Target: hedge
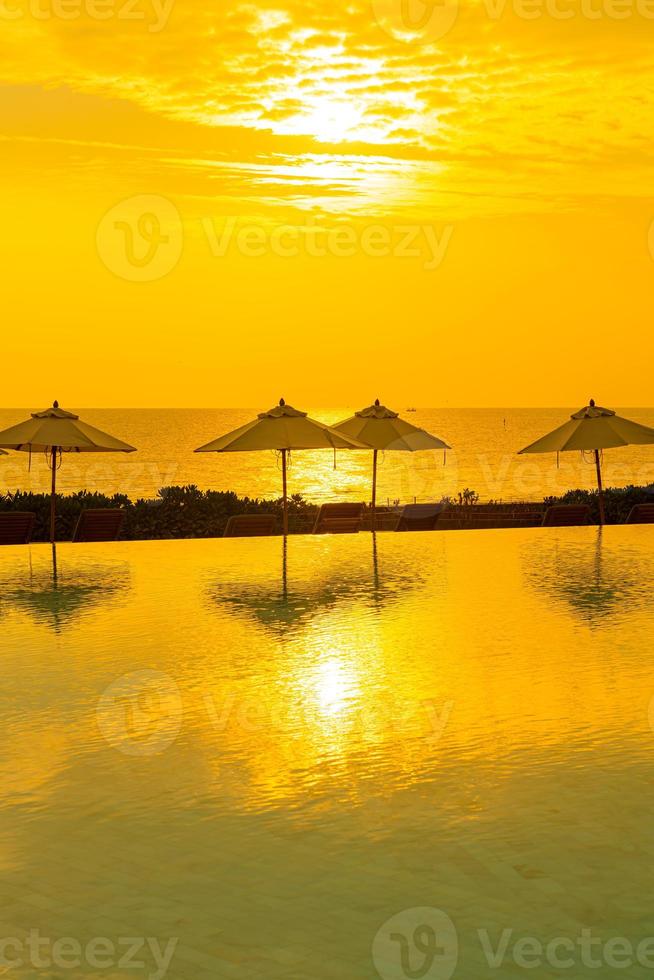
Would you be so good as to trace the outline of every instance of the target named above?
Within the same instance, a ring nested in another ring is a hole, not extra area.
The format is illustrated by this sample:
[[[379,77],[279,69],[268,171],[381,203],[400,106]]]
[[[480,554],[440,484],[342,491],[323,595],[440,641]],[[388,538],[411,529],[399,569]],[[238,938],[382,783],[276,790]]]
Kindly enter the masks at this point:
[[[264,500],[256,498],[240,498],[233,492],[202,491],[194,485],[167,487],[160,490],[156,500],[137,499],[134,503],[124,494],[107,495],[100,493],[83,491],[57,497],[57,540],[71,540],[79,514],[86,508],[122,508],[126,515],[120,538],[129,540],[183,538],[204,538],[221,536],[229,517],[236,514],[251,513],[274,513],[277,517],[280,530],[282,522],[282,499]],[[50,498],[48,494],[19,492],[0,494],[0,511],[30,511],[37,514],[33,540],[46,542],[49,538]],[[289,531],[294,532],[305,530],[312,525],[318,507],[307,502],[299,494],[289,497]]]

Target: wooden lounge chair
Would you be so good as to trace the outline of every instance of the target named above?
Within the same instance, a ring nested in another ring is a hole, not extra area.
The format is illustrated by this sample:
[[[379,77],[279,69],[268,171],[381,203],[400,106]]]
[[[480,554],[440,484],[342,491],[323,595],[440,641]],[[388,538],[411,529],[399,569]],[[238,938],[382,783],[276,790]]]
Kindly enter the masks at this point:
[[[73,536],[73,542],[105,542],[117,540],[125,518],[125,512],[119,509],[88,509],[82,511],[78,519]]]
[[[626,521],[627,524],[654,524],[654,503],[653,503],[635,505],[631,510]]]
[[[36,515],[31,512],[6,512],[0,513],[0,545],[7,545],[26,544],[31,541]]]
[[[361,528],[363,512],[363,503],[329,503],[321,505],[312,533],[317,534],[329,533],[334,534],[358,533]]]
[[[586,505],[555,505],[548,508],[544,516],[542,524],[543,527],[559,527],[589,525],[590,521],[591,515],[590,507]]]
[[[405,505],[402,512],[397,526],[395,530],[399,532],[410,531],[433,531],[440,516],[446,508],[446,505],[441,503],[433,503],[431,504],[415,504]]]
[[[276,525],[276,517],[272,514],[243,514],[241,515],[233,515],[228,520],[224,532],[223,537],[246,537],[269,536],[274,533]]]
[[[396,532],[401,515],[400,510],[394,510],[388,507],[377,507],[375,513],[375,530],[379,532]],[[372,515],[370,510],[364,517],[363,527],[372,531]]]
[[[540,527],[543,521],[544,507],[538,504],[524,503],[516,503],[500,504],[493,503],[489,504],[459,505],[448,505],[437,520],[436,530],[509,529]]]

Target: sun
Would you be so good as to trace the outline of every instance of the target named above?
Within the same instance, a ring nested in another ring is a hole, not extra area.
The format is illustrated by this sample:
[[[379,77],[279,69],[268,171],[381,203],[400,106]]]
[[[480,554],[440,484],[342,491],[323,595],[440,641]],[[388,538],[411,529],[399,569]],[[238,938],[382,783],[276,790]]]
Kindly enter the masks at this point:
[[[297,112],[280,121],[276,127],[277,131],[289,135],[309,135],[321,142],[331,143],[349,141],[361,139],[364,128],[364,107],[346,99],[330,99],[320,96],[305,98],[305,105]]]

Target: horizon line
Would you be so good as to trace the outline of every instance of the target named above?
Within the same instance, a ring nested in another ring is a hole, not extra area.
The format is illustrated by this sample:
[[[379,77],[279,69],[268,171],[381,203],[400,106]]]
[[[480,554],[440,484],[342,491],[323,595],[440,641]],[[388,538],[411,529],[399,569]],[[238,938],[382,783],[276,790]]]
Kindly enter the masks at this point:
[[[255,411],[261,406],[249,405],[144,405],[78,405],[66,403],[79,410],[145,411]],[[470,404],[452,405],[417,405],[401,410],[405,412],[409,410],[425,411],[488,410],[563,410],[578,407],[578,402],[565,405],[544,404],[540,405],[474,405]],[[614,403],[621,409],[654,409],[654,405]],[[0,406],[0,411],[13,411],[30,412],[35,406],[31,406]],[[352,407],[346,403],[332,407],[325,405],[314,405],[310,407],[321,411]]]

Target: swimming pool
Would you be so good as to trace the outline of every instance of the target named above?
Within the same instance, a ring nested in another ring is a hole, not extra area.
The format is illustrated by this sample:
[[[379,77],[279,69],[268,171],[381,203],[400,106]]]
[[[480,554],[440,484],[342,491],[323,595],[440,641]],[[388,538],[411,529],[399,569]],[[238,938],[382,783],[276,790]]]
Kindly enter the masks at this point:
[[[369,536],[278,539],[156,542],[57,546],[55,569],[49,547],[5,548],[0,554],[0,641],[3,668],[0,851],[0,940],[9,976],[227,978],[302,980],[562,976],[608,976],[631,955],[630,978],[652,975],[654,926],[649,901],[654,843],[650,799],[654,745],[652,697],[654,527],[611,527]]]

